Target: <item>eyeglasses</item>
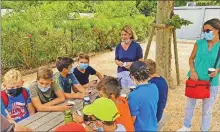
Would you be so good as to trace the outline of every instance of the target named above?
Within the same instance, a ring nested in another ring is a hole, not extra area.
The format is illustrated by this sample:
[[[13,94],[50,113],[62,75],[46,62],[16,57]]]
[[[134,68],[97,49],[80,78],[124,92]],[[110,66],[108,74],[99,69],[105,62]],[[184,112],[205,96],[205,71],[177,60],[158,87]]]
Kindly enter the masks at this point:
[[[202,31],[205,33],[205,32],[208,33],[213,30],[209,29],[207,29]]]

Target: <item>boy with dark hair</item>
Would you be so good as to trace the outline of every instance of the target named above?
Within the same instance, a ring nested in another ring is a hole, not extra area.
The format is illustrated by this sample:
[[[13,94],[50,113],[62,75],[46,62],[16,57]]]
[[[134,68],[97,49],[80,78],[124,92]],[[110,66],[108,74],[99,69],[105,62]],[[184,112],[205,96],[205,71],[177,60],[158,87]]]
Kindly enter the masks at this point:
[[[153,60],[149,59],[148,58],[145,62],[149,69],[150,73],[149,75],[150,79],[149,81],[148,79],[148,82],[156,84],[156,85],[158,89],[159,94],[159,98],[157,110],[157,121],[159,122],[161,120],[165,106],[166,106],[168,90],[168,86],[166,81],[163,77],[159,76],[156,72],[156,64]]]
[[[157,106],[159,98],[158,95],[159,97],[158,89],[155,84],[148,83],[149,73],[149,69],[144,62],[139,61],[132,63],[132,64],[130,68],[130,75],[132,79],[137,85],[137,87],[129,94],[128,98],[129,106],[134,123],[135,131],[157,131],[158,126],[156,114],[157,112]]]
[[[120,117],[116,119],[116,123],[123,124],[127,131],[134,131],[134,127],[130,111],[129,106],[127,100],[123,97],[120,96],[121,88],[117,79],[113,77],[109,76],[105,76],[98,84],[97,87],[98,92],[99,90],[99,96],[101,97],[105,97],[110,99],[115,103],[120,115],[121,115]]]
[[[69,99],[72,98],[84,98],[85,94],[85,88],[80,84],[79,83],[75,76],[71,71],[73,62],[73,59],[72,59],[68,57],[60,57],[56,64],[56,66],[59,72],[58,72],[54,75],[54,79],[57,84],[59,84],[59,86],[64,92],[65,98]],[[72,92],[78,91],[80,92],[75,93],[71,93],[71,89],[74,91]]]
[[[37,110],[38,112],[51,111],[64,111],[70,108],[72,107],[67,105],[63,105],[55,106],[65,101],[65,98],[63,93],[61,89],[57,83],[53,81],[53,71],[48,67],[40,67],[37,72],[37,81],[33,82],[29,87],[30,92],[32,100],[34,106]]]

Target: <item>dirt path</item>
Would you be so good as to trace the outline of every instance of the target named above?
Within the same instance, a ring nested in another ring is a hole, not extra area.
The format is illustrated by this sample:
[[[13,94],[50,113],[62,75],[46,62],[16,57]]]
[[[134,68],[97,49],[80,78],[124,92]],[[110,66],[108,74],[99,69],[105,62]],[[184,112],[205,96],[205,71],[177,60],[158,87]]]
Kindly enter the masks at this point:
[[[182,127],[184,115],[184,109],[186,102],[186,98],[184,95],[184,81],[186,78],[186,74],[189,68],[188,63],[188,59],[190,54],[193,47],[193,45],[191,44],[184,44],[181,42],[182,43],[178,43],[179,59],[180,68],[181,82],[181,86],[178,87],[174,89],[170,89],[169,91],[168,98],[168,102],[166,107],[165,112],[168,116],[168,122],[164,128],[163,130],[166,131],[175,131],[181,127]],[[107,75],[116,76],[116,69],[117,67],[114,62],[114,51],[97,55],[91,58],[91,66],[92,66],[96,69],[102,73]],[[216,103],[214,107],[213,114],[212,126],[211,131],[220,131],[220,97],[218,94],[216,101]],[[201,117],[202,113],[201,112],[201,100],[197,100],[197,106],[195,110],[195,112],[192,123],[192,131],[200,131]],[[36,79],[36,73],[32,74],[29,74],[24,77],[25,82],[25,86],[29,86],[27,85],[32,81]],[[155,59],[155,42],[152,42],[152,46],[150,50],[149,57],[147,58]],[[175,77],[175,63],[173,58],[172,63],[172,75],[174,79]],[[143,49],[147,48],[146,47],[146,44],[142,45]],[[54,69],[52,70],[56,71],[58,70]]]

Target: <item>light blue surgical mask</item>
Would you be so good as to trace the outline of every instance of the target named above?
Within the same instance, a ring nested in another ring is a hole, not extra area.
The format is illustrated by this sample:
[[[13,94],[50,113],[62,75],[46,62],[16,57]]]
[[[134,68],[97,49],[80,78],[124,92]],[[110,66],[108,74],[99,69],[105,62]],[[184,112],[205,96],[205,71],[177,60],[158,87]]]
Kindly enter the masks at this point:
[[[214,38],[213,31],[209,31],[207,34],[207,32],[203,32],[204,38],[207,40],[212,40]]]
[[[49,86],[45,88],[41,87],[38,83],[38,88],[43,92],[47,92],[50,88],[50,86]]]
[[[84,70],[90,65],[88,64],[79,63],[79,67]]]

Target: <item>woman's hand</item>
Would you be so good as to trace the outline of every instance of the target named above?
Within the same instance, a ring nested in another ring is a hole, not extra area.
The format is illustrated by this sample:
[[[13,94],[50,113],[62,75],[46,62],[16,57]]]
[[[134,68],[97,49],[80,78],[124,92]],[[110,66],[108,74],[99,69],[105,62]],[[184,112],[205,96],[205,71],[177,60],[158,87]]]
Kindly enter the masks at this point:
[[[130,67],[132,63],[133,62],[127,62],[127,63],[125,67],[126,69],[130,69]]]
[[[214,77],[218,74],[219,70],[217,68],[214,73],[213,71],[211,74],[209,74],[210,77]]]
[[[198,79],[198,76],[195,70],[193,70],[192,72],[191,70],[190,78],[195,81],[199,80]]]
[[[121,67],[123,67],[123,62],[118,60],[117,61],[117,65]]]

